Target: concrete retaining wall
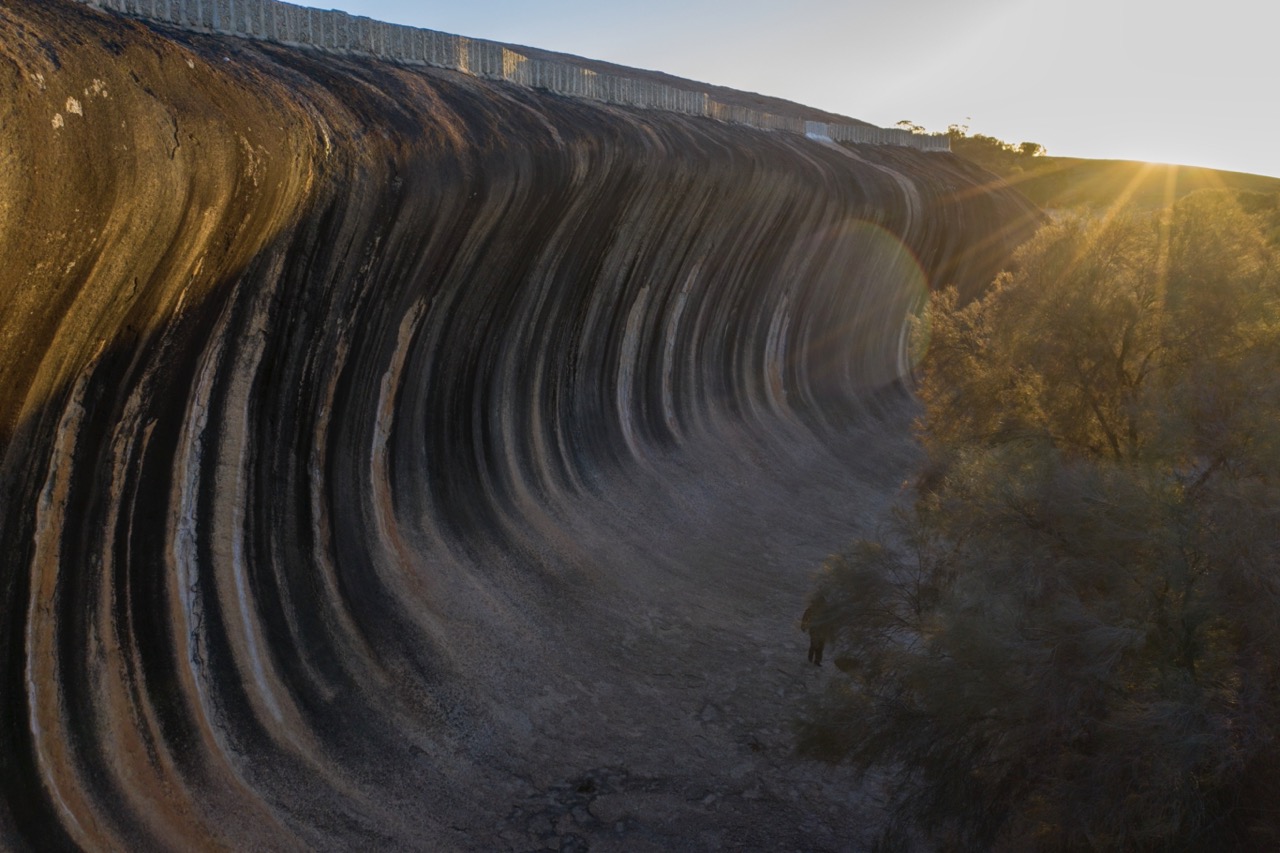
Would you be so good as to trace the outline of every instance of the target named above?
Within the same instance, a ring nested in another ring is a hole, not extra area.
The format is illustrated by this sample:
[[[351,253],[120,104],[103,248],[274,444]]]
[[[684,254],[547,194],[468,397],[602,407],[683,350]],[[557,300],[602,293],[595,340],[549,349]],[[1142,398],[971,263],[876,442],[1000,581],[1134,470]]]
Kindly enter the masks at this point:
[[[382,22],[341,12],[307,8],[273,0],[81,0],[89,5],[184,28],[359,55],[398,62],[444,68],[578,98],[705,117],[766,130],[804,134],[817,139],[851,143],[908,146],[928,151],[950,151],[950,139],[944,135],[920,135],[901,130],[806,121],[718,102],[708,94],[638,79],[597,73],[569,63],[531,59],[494,42]]]

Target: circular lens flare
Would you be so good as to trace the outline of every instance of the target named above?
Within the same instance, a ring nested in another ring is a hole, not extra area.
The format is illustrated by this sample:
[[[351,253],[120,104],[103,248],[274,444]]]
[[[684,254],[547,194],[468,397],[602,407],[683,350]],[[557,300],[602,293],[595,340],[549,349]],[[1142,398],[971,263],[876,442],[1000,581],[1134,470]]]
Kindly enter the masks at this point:
[[[797,248],[803,255],[795,264],[807,307],[800,341],[811,386],[845,393],[870,391],[909,377],[927,350],[929,334],[927,307],[929,299],[928,279],[913,251],[896,235],[877,223],[860,220],[850,220],[824,230]]]

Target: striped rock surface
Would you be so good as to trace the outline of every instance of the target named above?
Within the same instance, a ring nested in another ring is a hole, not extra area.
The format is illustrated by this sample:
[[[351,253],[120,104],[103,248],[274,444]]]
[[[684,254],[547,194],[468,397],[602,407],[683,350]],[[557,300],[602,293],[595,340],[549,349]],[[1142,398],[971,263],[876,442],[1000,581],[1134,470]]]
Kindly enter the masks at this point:
[[[148,27],[65,0],[4,0],[0,15],[0,845],[20,849],[575,849],[848,848],[875,824],[874,796],[843,771],[796,760],[788,727],[826,671],[807,666],[796,622],[820,558],[880,520],[912,460],[906,326],[931,286],[981,287],[1036,219],[1035,211],[950,154],[805,139],[691,117],[569,100],[464,75]]]

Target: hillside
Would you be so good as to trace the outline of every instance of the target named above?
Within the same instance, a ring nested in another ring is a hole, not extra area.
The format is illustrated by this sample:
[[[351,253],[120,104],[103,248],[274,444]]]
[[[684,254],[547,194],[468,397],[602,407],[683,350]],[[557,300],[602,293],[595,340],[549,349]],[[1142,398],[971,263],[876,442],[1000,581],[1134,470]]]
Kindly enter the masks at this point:
[[[988,174],[954,155],[892,146],[838,145],[686,115],[576,100],[458,73],[145,25],[65,0],[8,0],[0,9],[0,660],[0,846],[9,849],[538,849],[841,848],[875,828],[875,804],[850,774],[795,759],[789,722],[796,698],[822,688],[824,671],[807,665],[797,621],[820,557],[878,521],[913,457],[904,330],[929,288],[951,281],[980,289],[1042,216],[1015,192],[984,186]]]
[[[1280,198],[1280,178],[1198,167],[1119,160],[1101,160],[1047,156],[1031,156],[1003,148],[999,140],[979,135],[951,139],[955,154],[999,176],[1040,207],[1047,209],[1090,207],[1102,209],[1125,206],[1141,209],[1159,209],[1188,194],[1201,190],[1228,190],[1243,194]],[[1254,203],[1275,208],[1273,199],[1255,199]]]

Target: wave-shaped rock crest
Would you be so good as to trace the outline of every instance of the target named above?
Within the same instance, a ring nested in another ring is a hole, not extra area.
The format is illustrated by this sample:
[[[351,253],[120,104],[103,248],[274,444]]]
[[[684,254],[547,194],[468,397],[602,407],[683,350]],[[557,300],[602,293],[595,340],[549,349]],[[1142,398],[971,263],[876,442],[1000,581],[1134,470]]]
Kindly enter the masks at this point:
[[[1029,208],[950,155],[871,145],[846,147],[689,117],[583,103],[447,72],[313,54],[262,43],[157,30],[62,0],[8,0],[0,12],[0,450],[0,691],[0,835],[6,846],[81,849],[379,847],[522,849],[573,837],[600,846],[825,843],[854,821],[843,776],[822,777],[788,759],[787,698],[810,688],[793,625],[813,561],[872,519],[908,461],[905,325],[932,285],[980,286],[1031,221]]]

